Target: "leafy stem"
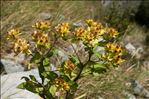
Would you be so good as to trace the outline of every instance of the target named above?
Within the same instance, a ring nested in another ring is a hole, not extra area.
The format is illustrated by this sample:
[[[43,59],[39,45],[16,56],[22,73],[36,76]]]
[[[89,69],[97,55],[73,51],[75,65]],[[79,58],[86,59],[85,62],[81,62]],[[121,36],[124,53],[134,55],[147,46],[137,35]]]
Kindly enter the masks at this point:
[[[84,68],[90,61],[91,59],[92,53],[88,52],[89,56],[88,54],[88,61],[87,59],[86,63],[82,64],[84,63],[80,63],[81,67],[80,65],[80,70],[78,74],[74,80],[75,82],[79,79]]]

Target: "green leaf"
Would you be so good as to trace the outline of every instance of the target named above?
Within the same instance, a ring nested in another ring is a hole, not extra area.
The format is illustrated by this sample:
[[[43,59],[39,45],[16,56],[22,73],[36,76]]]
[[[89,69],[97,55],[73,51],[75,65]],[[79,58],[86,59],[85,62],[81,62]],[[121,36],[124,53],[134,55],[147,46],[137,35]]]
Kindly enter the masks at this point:
[[[39,52],[36,52],[33,56],[30,61],[32,63],[37,63],[41,60],[38,60],[42,57],[41,56]]]
[[[51,46],[51,44],[49,43],[45,45],[46,48],[50,48]]]
[[[105,46],[107,42],[100,42],[99,41],[98,46]]]
[[[45,73],[44,65],[43,67],[43,62],[42,61],[44,60],[41,60],[40,65],[38,67],[39,75],[42,81],[42,83],[44,83],[44,79],[45,79],[43,75],[42,74],[44,71]]]
[[[94,47],[93,52],[97,58],[101,58],[102,54],[96,51],[96,47],[95,49]]]
[[[78,84],[77,83],[73,81],[70,81],[68,82],[70,86],[77,87],[78,87]]]
[[[27,77],[24,76],[20,79],[25,79],[23,80],[28,81],[31,80]]]
[[[42,87],[42,86],[38,84],[31,81],[28,81],[26,84],[25,89],[34,93],[38,93],[39,92],[35,89],[41,87]]]
[[[49,90],[50,93],[54,96],[57,88],[53,85],[52,85]]]
[[[84,99],[87,94],[85,93],[75,98],[76,99]]]
[[[43,66],[49,66],[49,59],[47,58],[46,57],[43,61]]]
[[[98,73],[102,73],[106,71],[106,68],[104,64],[101,64],[97,63],[97,65],[96,63],[92,69],[93,72]]]
[[[30,79],[33,81],[37,82],[37,81],[34,75],[29,75]]]
[[[44,88],[43,90],[43,87],[36,87],[35,90],[38,94],[39,93],[43,92]]]
[[[77,64],[79,63],[79,61],[77,57],[72,55],[68,56],[71,58],[69,58],[72,63]]]
[[[51,52],[47,53],[47,57],[49,57],[53,56],[54,52],[53,51],[49,51]]]
[[[91,72],[90,67],[86,68],[84,68],[82,72],[82,75],[85,76],[89,75]]]
[[[42,87],[40,84],[34,83],[34,82],[30,80],[31,81],[24,82],[18,85],[17,88],[24,89],[25,89],[31,92],[36,93],[40,93],[38,92],[42,91],[43,88]]]
[[[25,89],[26,83],[27,82],[24,82],[20,84],[16,87],[20,89]]]
[[[47,72],[47,79],[53,80],[59,76],[53,71],[49,71],[51,72]]]
[[[42,72],[41,75],[46,78],[47,76],[47,72]]]
[[[67,82],[71,81],[70,80],[68,76],[66,75],[61,75],[63,79]]]

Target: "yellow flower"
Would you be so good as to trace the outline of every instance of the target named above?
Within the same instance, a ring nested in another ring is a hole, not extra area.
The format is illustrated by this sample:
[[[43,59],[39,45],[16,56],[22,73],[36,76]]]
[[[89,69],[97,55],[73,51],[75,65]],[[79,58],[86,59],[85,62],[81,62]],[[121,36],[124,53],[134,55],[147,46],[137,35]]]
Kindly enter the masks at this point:
[[[42,29],[40,30],[47,29],[50,27],[50,23],[47,21],[39,21],[35,23],[32,27],[35,27],[37,29]]]
[[[90,42],[95,39],[95,38],[94,34],[93,34],[89,32],[88,31],[85,35],[85,41],[89,43]]]
[[[97,24],[97,22],[95,22],[91,19],[87,19],[89,20],[86,20],[86,22],[88,25],[89,26],[96,26]]]
[[[73,69],[77,66],[74,64],[69,60],[68,60],[64,62],[64,67],[67,72],[69,72],[73,70],[75,70]]]
[[[123,51],[121,47],[118,45],[116,45],[115,53],[119,54],[117,55],[122,55],[122,51]]]
[[[117,35],[118,37],[119,32],[118,34],[118,30],[117,32],[114,28],[107,28],[106,33],[107,31],[107,33],[110,37],[114,37],[114,39]]]
[[[97,39],[95,39],[91,41],[88,43],[92,46],[94,46],[98,44],[99,40]]]
[[[89,46],[94,46],[98,43],[100,38],[102,37],[105,32],[105,29],[101,23],[94,22],[92,19],[88,19],[90,20],[86,20],[86,22],[88,25],[89,26],[82,28],[84,27],[80,27],[76,28],[74,32],[73,32],[76,37],[81,40],[85,43],[91,45]]]
[[[38,45],[45,45],[49,43],[48,34],[43,33],[35,31],[32,33],[32,37],[35,42],[37,42]]]
[[[81,37],[85,31],[83,28],[79,27],[80,28],[76,28],[74,32],[74,35],[78,37]]]
[[[29,45],[30,46],[28,42],[24,39],[17,39],[17,40],[14,45],[14,49],[15,53],[20,53],[20,52],[24,53],[29,54],[31,53],[29,49]]]
[[[114,58],[115,62],[115,64],[119,65],[125,61],[126,60],[122,59],[120,55],[116,55]]]
[[[88,31],[89,31],[94,34],[95,38],[96,37],[103,35],[105,32],[103,25],[100,23],[98,23],[98,24],[94,26],[88,27]]]
[[[38,40],[42,35],[42,33],[40,32],[34,31],[32,34],[32,39],[34,40]]]
[[[68,83],[64,82],[66,83],[63,83],[63,89],[67,91],[70,89],[70,85],[69,87]]]
[[[69,23],[60,23],[62,24],[58,24],[55,28],[58,33],[61,33],[59,34],[63,37],[66,36],[69,32]]]
[[[59,77],[54,80],[54,84],[57,88],[59,90],[64,90],[68,91],[70,88],[69,84],[63,79],[60,77]]]
[[[114,53],[116,53],[120,55],[121,53],[122,55],[122,50],[121,46],[120,46],[117,44],[112,43],[108,43],[107,45],[106,43],[106,49]]]
[[[112,43],[108,43],[107,45],[106,43],[106,49],[112,52],[115,52],[116,48],[116,44]]]
[[[119,65],[124,61],[121,57],[122,55],[122,51],[123,51],[121,47],[117,44],[113,43],[108,43],[106,46],[106,50],[110,53],[107,54],[105,59],[106,59],[111,62],[112,62],[117,65]]]
[[[12,30],[8,31],[8,38],[6,39],[14,38],[15,39],[19,37],[17,36],[21,34],[19,30],[17,29],[10,29]]]
[[[49,42],[48,38],[48,34],[42,34],[42,36],[38,38],[37,44],[42,45],[44,45],[48,43]]]
[[[103,59],[108,61],[111,62],[113,61],[113,57],[109,54],[105,54],[107,55],[102,55],[102,57]]]

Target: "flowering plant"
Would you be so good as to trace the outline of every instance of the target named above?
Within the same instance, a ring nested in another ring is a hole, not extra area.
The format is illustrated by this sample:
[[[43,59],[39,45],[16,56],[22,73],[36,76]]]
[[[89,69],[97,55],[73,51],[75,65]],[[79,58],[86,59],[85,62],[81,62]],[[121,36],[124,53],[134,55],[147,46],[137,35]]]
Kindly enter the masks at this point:
[[[32,63],[33,63],[37,64],[40,78],[41,78],[41,82],[38,81],[33,75],[29,75],[29,77],[21,77],[26,81],[17,86],[19,87],[17,88],[25,89],[32,92],[37,94],[44,99],[54,99],[57,97],[64,97],[67,99],[72,99],[78,87],[78,80],[82,77],[88,75],[92,75],[96,76],[98,74],[105,72],[109,69],[113,67],[115,67],[121,64],[124,60],[122,59],[123,51],[122,47],[115,43],[114,42],[118,35],[119,34],[114,28],[106,27],[100,23],[94,21],[90,19],[85,21],[85,25],[83,26],[79,26],[79,27],[68,24],[70,23],[65,22],[61,23],[56,26],[52,26],[49,22],[45,21],[40,21],[36,22],[33,26],[36,30],[32,33],[32,41],[34,45],[34,47],[31,46],[31,42],[28,41],[23,38],[21,38],[21,34],[19,30],[17,29],[13,29],[9,31],[8,32],[8,39],[14,39],[14,51],[16,54],[20,53],[24,53],[28,56],[32,57],[30,61]],[[57,41],[62,41],[67,42],[72,46],[74,53],[70,53],[72,54],[67,56],[69,58],[63,61],[57,66],[55,66],[57,70],[52,70],[51,67],[50,59],[56,55],[56,51],[59,47],[55,46]],[[83,45],[82,49],[85,53],[84,59],[81,58],[77,50],[74,46],[73,43],[79,44]],[[103,48],[102,52],[97,50],[99,47]],[[53,38],[49,36],[53,35]],[[58,92],[61,95],[57,95]]]

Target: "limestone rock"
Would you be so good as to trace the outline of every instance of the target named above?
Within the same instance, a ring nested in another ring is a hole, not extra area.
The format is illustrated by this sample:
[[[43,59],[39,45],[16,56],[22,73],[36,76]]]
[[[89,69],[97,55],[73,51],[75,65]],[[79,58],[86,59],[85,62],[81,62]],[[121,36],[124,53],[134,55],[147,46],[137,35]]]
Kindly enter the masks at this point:
[[[24,67],[18,63],[15,62],[15,61],[8,59],[1,59],[1,61],[3,65],[6,72],[7,73],[11,73],[24,71]]]
[[[25,76],[29,76],[30,74],[34,75],[37,79],[37,80],[41,81],[38,74],[38,70],[36,69],[33,70],[25,72],[12,73],[10,74],[1,76],[1,99],[39,99],[41,98],[37,95],[26,90],[24,90],[16,88],[17,86],[18,85],[22,82],[24,81],[20,79],[22,78],[20,77]]]

